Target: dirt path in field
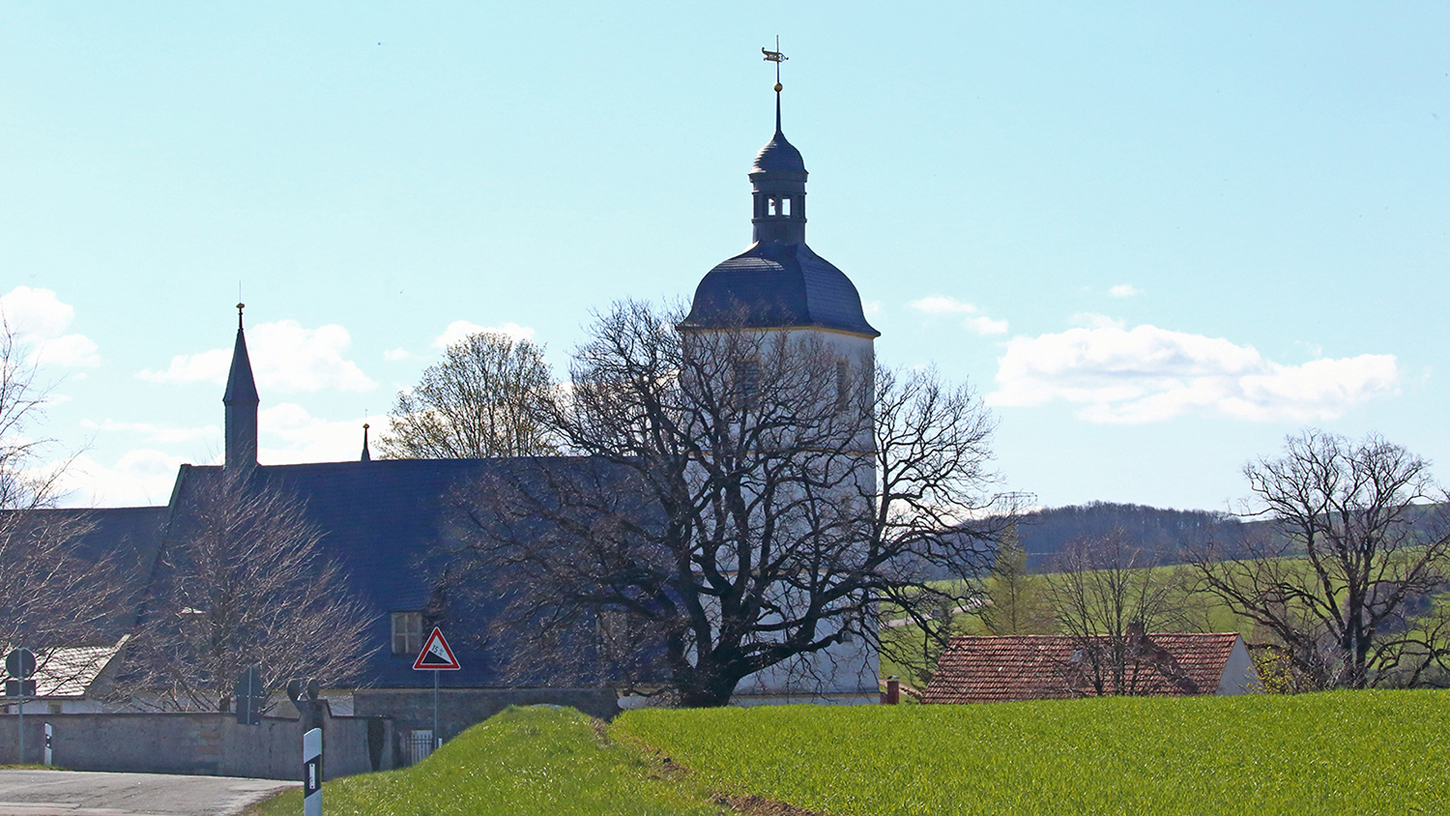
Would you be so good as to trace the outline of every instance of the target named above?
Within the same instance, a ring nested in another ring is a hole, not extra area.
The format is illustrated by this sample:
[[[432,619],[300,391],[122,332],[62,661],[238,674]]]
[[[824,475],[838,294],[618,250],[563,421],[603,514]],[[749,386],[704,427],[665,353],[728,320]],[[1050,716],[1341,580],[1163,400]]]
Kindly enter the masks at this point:
[[[717,794],[716,803],[728,807],[734,812],[748,816],[827,816],[829,815],[754,795]],[[633,743],[651,762],[655,777],[676,781],[689,774],[689,769],[675,762],[659,750],[631,738],[629,742]],[[605,722],[595,719],[595,730],[597,738],[606,743],[613,742]]]
[[[728,795],[721,797],[720,801],[736,812],[750,816],[827,816],[824,814],[807,810],[785,803],[775,801],[756,796],[738,796]]]

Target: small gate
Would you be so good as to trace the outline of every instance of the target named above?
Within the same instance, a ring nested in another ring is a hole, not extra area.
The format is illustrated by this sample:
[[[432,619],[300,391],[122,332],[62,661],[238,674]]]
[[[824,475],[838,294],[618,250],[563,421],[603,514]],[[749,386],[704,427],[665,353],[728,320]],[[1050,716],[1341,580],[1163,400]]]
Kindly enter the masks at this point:
[[[419,729],[406,732],[402,735],[403,745],[403,751],[407,764],[411,765],[420,762],[431,754],[434,746],[433,733],[431,729]]]

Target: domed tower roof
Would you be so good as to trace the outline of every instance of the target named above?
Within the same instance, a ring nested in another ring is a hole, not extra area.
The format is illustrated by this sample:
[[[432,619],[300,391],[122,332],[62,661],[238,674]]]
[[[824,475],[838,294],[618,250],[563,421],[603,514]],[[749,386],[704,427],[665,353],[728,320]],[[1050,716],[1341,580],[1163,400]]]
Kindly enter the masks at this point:
[[[723,328],[820,328],[873,337],[880,335],[866,320],[857,290],[847,276],[808,247],[804,240],[806,171],[801,153],[785,138],[781,126],[779,87],[777,84],[776,127],[773,137],[758,153],[749,174],[754,194],[753,243],[746,251],[715,266],[697,286],[690,313],[679,327],[684,330]]]

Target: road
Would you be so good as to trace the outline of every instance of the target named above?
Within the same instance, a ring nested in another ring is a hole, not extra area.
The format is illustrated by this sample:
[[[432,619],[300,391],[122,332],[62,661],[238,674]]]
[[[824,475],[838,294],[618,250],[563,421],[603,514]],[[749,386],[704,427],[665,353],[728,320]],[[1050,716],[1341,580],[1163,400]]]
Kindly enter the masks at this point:
[[[298,784],[281,780],[173,775],[29,770],[2,770],[0,774],[0,816],[233,816],[275,792]]]

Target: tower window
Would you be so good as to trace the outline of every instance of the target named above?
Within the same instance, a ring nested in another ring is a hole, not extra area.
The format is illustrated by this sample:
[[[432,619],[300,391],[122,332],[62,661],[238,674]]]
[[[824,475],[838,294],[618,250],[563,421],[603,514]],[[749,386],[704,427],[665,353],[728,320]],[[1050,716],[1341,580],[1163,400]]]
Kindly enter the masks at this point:
[[[783,198],[781,201],[781,216],[790,216],[791,212],[791,198]]]
[[[415,655],[422,649],[422,612],[392,612],[392,654]]]
[[[836,402],[836,411],[844,410],[849,400],[850,380],[849,361],[845,360],[837,360],[835,366]]]
[[[780,213],[780,199],[771,196],[768,200],[768,216],[778,216]]]
[[[735,362],[736,391],[739,407],[743,409],[754,407],[759,397],[760,384],[761,377],[759,360],[754,358]]]

